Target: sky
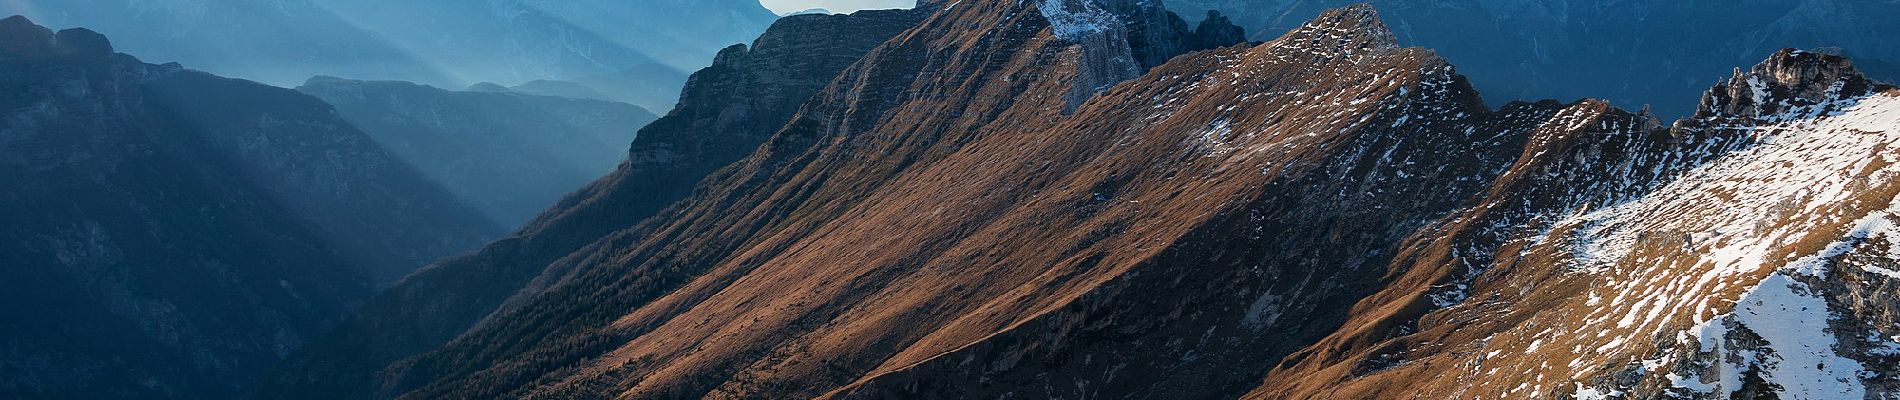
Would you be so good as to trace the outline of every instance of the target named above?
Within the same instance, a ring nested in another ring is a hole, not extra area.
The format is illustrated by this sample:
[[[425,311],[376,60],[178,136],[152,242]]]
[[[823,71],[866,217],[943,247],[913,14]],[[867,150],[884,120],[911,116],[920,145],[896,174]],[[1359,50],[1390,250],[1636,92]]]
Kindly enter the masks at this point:
[[[915,0],[761,0],[760,3],[774,12],[783,13],[798,11],[814,8],[824,8],[831,11],[845,13],[863,9],[909,8],[915,5]]]

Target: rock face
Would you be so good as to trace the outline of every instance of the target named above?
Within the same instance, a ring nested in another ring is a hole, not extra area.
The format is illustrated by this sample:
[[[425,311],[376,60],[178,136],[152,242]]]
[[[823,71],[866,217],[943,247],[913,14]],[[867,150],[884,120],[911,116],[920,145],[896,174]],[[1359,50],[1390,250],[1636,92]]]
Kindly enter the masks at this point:
[[[319,100],[287,90],[185,70],[175,64],[152,65],[115,52],[104,36],[82,28],[53,32],[18,16],[0,21],[0,163],[0,253],[0,398],[231,398],[292,351],[326,329],[377,288],[431,260],[474,247],[499,230],[337,116]]]
[[[601,181],[517,241],[494,244],[485,254],[556,236],[570,244],[530,257],[438,266],[440,284],[416,278],[395,293],[411,300],[467,293],[451,282],[499,269],[528,283],[474,311],[403,360],[378,362],[381,398],[1528,398],[1683,397],[1882,398],[1896,396],[1895,256],[1888,242],[1900,180],[1889,150],[1900,143],[1900,93],[1862,77],[1838,56],[1786,50],[1708,92],[1703,112],[1666,127],[1654,114],[1621,110],[1601,101],[1510,103],[1493,110],[1451,64],[1427,49],[1406,48],[1370,6],[1335,8],[1267,43],[1169,55],[1159,43],[1182,43],[1186,30],[1151,24],[1151,2],[1108,0],[966,0],[945,5],[841,70],[748,155],[700,181],[689,196],[649,217],[581,228],[558,221],[587,212],[630,174]],[[426,300],[372,306],[346,334],[366,336],[421,310],[434,310]],[[720,65],[756,55],[735,47],[721,54]]]
[[[54,26],[89,26],[121,39],[123,49],[150,59],[180,62],[215,73],[290,87],[316,75],[417,82],[443,87],[461,87],[481,81],[515,84],[541,79],[558,79],[581,83],[629,103],[656,110],[672,107],[687,73],[701,67],[719,48],[753,39],[778,17],[752,0],[508,0],[486,1],[432,0],[149,0],[132,2],[113,0],[71,0],[0,5],[0,15],[23,14]]]
[[[1860,61],[1884,60],[1888,63],[1862,62],[1870,75],[1888,80],[1900,79],[1900,69],[1890,62],[1900,59],[1900,44],[1883,38],[1900,36],[1900,26],[1889,16],[1900,15],[1900,3],[1872,0],[1760,1],[1743,3],[1714,1],[1618,0],[1571,2],[1501,0],[1373,0],[1405,42],[1432,48],[1459,65],[1494,102],[1541,98],[1601,98],[1627,105],[1653,104],[1658,112],[1671,118],[1693,114],[1697,94],[1734,67],[1752,64],[1782,48],[1843,48]],[[1364,2],[1360,0],[1297,1],[1291,0],[1166,0],[1167,7],[1193,17],[1207,10],[1220,10],[1260,40],[1282,33],[1329,8]]]
[[[571,267],[579,260],[565,258],[604,238],[631,235],[621,232],[690,194],[701,178],[722,179],[715,171],[751,153],[801,110],[800,105],[875,46],[916,24],[929,10],[869,10],[847,15],[800,15],[783,18],[750,46],[733,46],[720,53],[712,66],[695,73],[686,86],[679,106],[639,131],[624,162],[614,172],[572,194],[513,236],[491,244],[472,255],[445,260],[411,277],[377,297],[325,339],[307,347],[259,393],[263,398],[387,398],[409,389],[404,382],[377,382],[377,375],[390,364],[444,344],[487,317],[519,292],[532,291],[538,274]]]
[[[658,118],[645,110],[625,103],[509,93],[454,92],[405,82],[370,82],[321,77],[312,79],[296,89],[334,105],[341,115],[380,143],[502,226],[518,228],[571,192],[614,169],[623,159],[637,129]]]

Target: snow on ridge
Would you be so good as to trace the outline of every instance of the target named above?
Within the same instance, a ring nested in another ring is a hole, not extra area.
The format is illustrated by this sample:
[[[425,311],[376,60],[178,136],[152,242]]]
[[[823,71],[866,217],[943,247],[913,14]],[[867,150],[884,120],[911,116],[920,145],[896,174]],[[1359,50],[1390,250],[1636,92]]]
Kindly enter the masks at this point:
[[[1757,254],[1750,246],[1770,244],[1737,240],[1748,237],[1735,235],[1767,222],[1765,212],[1769,201],[1800,202],[1803,210],[1811,212],[1850,195],[1849,180],[1876,157],[1895,163],[1899,158],[1876,149],[1900,147],[1900,97],[1883,94],[1848,100],[1832,113],[1814,114],[1826,105],[1799,108],[1784,115],[1764,117],[1763,121],[1784,121],[1760,126],[1728,127],[1756,137],[1762,144],[1729,155],[1683,174],[1680,180],[1636,201],[1572,216],[1556,225],[1577,227],[1580,237],[1573,249],[1580,272],[1602,272],[1627,256],[1643,232],[1665,232],[1685,234],[1684,242],[1693,248],[1708,244],[1712,256],[1724,261],[1716,267],[1735,266]],[[1724,208],[1688,207],[1694,197],[1729,206]],[[1650,218],[1659,215],[1679,215],[1693,218]],[[1759,240],[1766,232],[1750,232]],[[1723,221],[1726,226],[1711,225]]]
[[[1704,393],[1728,393],[1742,388],[1739,373],[1755,367],[1781,388],[1784,398],[1862,398],[1866,389],[1859,379],[1866,366],[1835,351],[1838,340],[1829,324],[1839,318],[1817,288],[1804,281],[1824,276],[1838,258],[1873,237],[1900,237],[1900,203],[1863,197],[1900,182],[1900,114],[1900,96],[1879,94],[1793,109],[1763,118],[1758,126],[1721,127],[1757,139],[1755,146],[1737,150],[1681,174],[1679,178],[1644,196],[1625,203],[1570,216],[1556,226],[1572,228],[1547,240],[1569,249],[1575,266],[1572,271],[1596,282],[1594,295],[1611,299],[1592,309],[1582,324],[1604,332],[1577,344],[1583,348],[1595,348],[1608,359],[1651,348],[1625,338],[1672,337],[1707,351],[1726,351],[1706,376],[1668,376],[1674,387]],[[1723,349],[1731,332],[1744,327],[1766,342],[1761,349]],[[1805,247],[1804,241],[1836,234],[1841,238],[1819,249]],[[1900,260],[1896,249],[1873,249],[1874,254]],[[1863,267],[1869,273],[1900,277],[1876,267]],[[1805,257],[1784,259],[1793,251],[1808,251]]]

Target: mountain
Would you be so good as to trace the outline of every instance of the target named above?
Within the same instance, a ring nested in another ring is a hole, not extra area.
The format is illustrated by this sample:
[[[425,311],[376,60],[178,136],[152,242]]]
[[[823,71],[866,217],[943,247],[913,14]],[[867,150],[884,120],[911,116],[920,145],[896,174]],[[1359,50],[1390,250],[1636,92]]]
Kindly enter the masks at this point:
[[[1402,40],[1435,49],[1460,67],[1494,102],[1541,98],[1603,98],[1622,105],[1652,104],[1661,115],[1677,117],[1691,115],[1699,92],[1738,65],[1748,65],[1782,48],[1842,48],[1861,61],[1900,59],[1900,45],[1882,38],[1900,35],[1900,27],[1887,16],[1900,15],[1900,3],[1883,0],[1737,1],[1675,1],[1623,0],[1580,2],[1499,0],[1465,1],[1375,1]],[[1277,35],[1330,8],[1350,5],[1361,1],[1228,0],[1166,0],[1168,6],[1188,16],[1219,9],[1262,39]],[[1877,78],[1900,79],[1900,70],[1890,64],[1862,63],[1862,67]]]
[[[358,315],[339,334],[360,337],[411,331],[438,299],[481,281],[483,290],[509,290],[486,276],[505,270],[528,284],[424,327],[450,330],[379,365],[377,397],[416,398],[1616,398],[1883,398],[1897,394],[1896,259],[1888,238],[1900,175],[1886,154],[1900,141],[1900,90],[1865,78],[1842,56],[1785,49],[1707,89],[1695,114],[1667,125],[1649,111],[1626,111],[1601,100],[1513,102],[1492,109],[1449,61],[1423,48],[1406,48],[1370,5],[1333,9],[1264,43],[1203,49],[1227,27],[1193,28],[1146,0],[965,1],[921,5],[930,16],[868,52],[813,95],[761,145],[649,218],[628,217],[602,226],[543,225],[529,236],[567,240],[531,258],[508,256],[439,268]],[[615,212],[616,206],[577,201],[542,218]],[[625,178],[610,176],[595,185],[625,187]],[[312,348],[353,355],[362,346]]]
[[[259,375],[334,323],[379,288],[433,259],[471,249],[500,231],[342,119],[323,101],[288,90],[187,70],[176,64],[153,65],[114,51],[107,37],[86,29],[49,30],[17,15],[0,21],[0,163],[0,251],[0,371],[0,398],[227,398],[240,396]]]
[[[636,130],[658,117],[636,106],[614,102],[509,93],[456,92],[404,82],[348,80],[318,76],[296,90],[327,101],[346,119],[391,151],[502,226],[519,227],[561,199],[566,194],[613,170],[623,159]]]
[[[454,0],[328,0],[322,5],[361,26],[390,38],[435,64],[456,66],[452,72],[469,80],[516,82],[550,79],[574,81],[615,97],[611,99],[653,109],[673,107],[687,72],[703,66],[720,48],[753,39],[778,17],[752,0],[687,1],[683,0],[507,0],[480,4]],[[456,87],[473,82],[465,81],[447,87]]]
[[[132,2],[105,0],[73,0],[52,2],[10,2],[0,5],[0,14],[22,15],[52,26],[86,26],[118,39],[116,46],[149,59],[181,63],[221,74],[288,86],[317,74],[323,74],[430,82],[453,80],[453,75],[440,66],[405,49],[403,44],[353,23],[319,3],[307,0],[213,0],[207,1],[163,0]]]
[[[77,0],[53,2],[7,2],[0,11],[21,14],[58,26],[90,26],[114,37],[130,38],[122,47],[148,58],[180,62],[218,73],[291,87],[314,75],[420,82],[441,87],[460,87],[483,81],[514,83],[550,78],[579,82],[626,102],[653,109],[671,108],[687,72],[698,68],[722,47],[754,38],[777,17],[753,0],[692,1],[678,0],[609,1],[605,0],[507,0],[484,2],[437,0],[164,0],[138,1]]]
[[[1900,394],[1895,367],[1900,351],[1900,328],[1891,323],[1896,308],[1896,256],[1887,244],[1900,184],[1884,153],[1900,139],[1900,89],[1866,79],[1844,57],[1784,49],[1749,70],[1740,70],[1706,93],[1696,113],[1665,129],[1619,117],[1559,120],[1599,131],[1583,135],[1532,135],[1524,152],[1472,208],[1461,210],[1408,238],[1388,270],[1388,285],[1360,301],[1343,328],[1279,366],[1247,398],[1334,396],[1376,398],[1416,397],[1731,398],[1883,398]]]
[[[803,101],[832,83],[832,79],[875,46],[916,24],[928,11],[883,10],[841,15],[800,15],[780,19],[750,46],[736,45],[721,51],[711,66],[696,72],[686,85],[678,107],[640,130],[620,167],[569,196],[512,236],[491,244],[473,254],[444,260],[410,277],[376,297],[332,333],[302,350],[260,390],[260,398],[326,398],[393,397],[392,388],[374,387],[381,368],[447,342],[494,311],[552,265],[575,262],[563,258],[649,217],[691,193],[696,183],[750,153],[800,111]]]
[[[534,95],[562,97],[576,99],[610,100],[614,97],[580,84],[566,81],[548,80],[536,80],[509,87],[488,82],[484,82],[469,86],[465,91],[480,92],[518,93]]]

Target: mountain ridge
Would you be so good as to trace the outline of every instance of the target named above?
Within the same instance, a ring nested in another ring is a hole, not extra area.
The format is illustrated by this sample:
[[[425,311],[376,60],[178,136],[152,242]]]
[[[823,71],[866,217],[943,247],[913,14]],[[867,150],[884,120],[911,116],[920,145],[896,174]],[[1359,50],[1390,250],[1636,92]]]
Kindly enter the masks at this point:
[[[752,154],[702,183],[695,194],[654,217],[578,251],[459,339],[388,369],[403,398],[523,396],[611,396],[635,398],[1085,396],[1100,393],[1162,397],[1318,398],[1349,392],[1375,398],[1412,396],[1425,381],[1431,394],[1507,396],[1527,390],[1550,397],[1683,388],[1623,387],[1614,373],[1553,379],[1520,373],[1473,381],[1441,362],[1471,362],[1477,333],[1578,312],[1593,319],[1610,309],[1576,296],[1579,283],[1554,282],[1548,291],[1504,297],[1498,282],[1545,281],[1570,269],[1601,229],[1577,225],[1569,211],[1660,203],[1708,169],[1743,162],[1766,148],[1716,117],[1665,125],[1654,114],[1616,109],[1601,101],[1510,103],[1493,110],[1450,64],[1427,49],[1403,48],[1369,5],[1335,9],[1267,44],[1216,48],[1150,65],[1138,49],[1165,49],[1173,28],[1141,2],[1054,0],[1039,3],[959,2],[868,53]],[[1711,111],[1757,110],[1757,125],[1817,121],[1871,111],[1820,102],[1813,85],[1846,76],[1837,57],[1784,50],[1761,69],[1784,84],[1761,95],[1738,74],[1750,103],[1710,100]],[[1462,328],[1473,316],[1515,309],[1514,319]],[[1754,394],[1766,388],[1738,386],[1718,375],[1714,388]],[[1497,363],[1546,360],[1496,356]]]
[[[695,73],[686,86],[680,105],[640,131],[620,168],[567,197],[510,237],[494,242],[471,255],[444,260],[412,276],[377,298],[323,340],[297,355],[259,391],[264,398],[395,397],[377,375],[389,365],[447,343],[515,299],[517,292],[532,292],[539,274],[558,276],[562,267],[578,261],[569,255],[667,208],[672,202],[692,194],[693,185],[754,150],[797,112],[802,101],[831,83],[831,77],[886,38],[912,26],[922,15],[920,11],[890,10],[837,15],[801,15],[781,19],[751,46],[735,45],[722,51],[713,65]],[[384,332],[410,332],[393,338]]]
[[[1664,2],[1641,0],[1586,2],[1460,1],[1374,1],[1370,2],[1384,9],[1387,19],[1407,42],[1434,48],[1465,68],[1492,102],[1542,98],[1603,98],[1634,109],[1648,103],[1663,117],[1672,119],[1691,115],[1701,92],[1733,67],[1751,65],[1784,47],[1819,49],[1829,47],[1849,49],[1849,55],[1864,62],[1867,74],[1889,80],[1900,79],[1900,70],[1893,69],[1890,61],[1900,56],[1900,48],[1871,38],[1893,35],[1897,27],[1877,16],[1900,13],[1900,5],[1880,0],[1835,0],[1796,2]],[[1276,35],[1325,10],[1359,2],[1355,1],[1225,0],[1169,0],[1165,4],[1184,15],[1194,15],[1216,9],[1257,35]]]

